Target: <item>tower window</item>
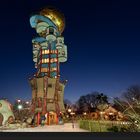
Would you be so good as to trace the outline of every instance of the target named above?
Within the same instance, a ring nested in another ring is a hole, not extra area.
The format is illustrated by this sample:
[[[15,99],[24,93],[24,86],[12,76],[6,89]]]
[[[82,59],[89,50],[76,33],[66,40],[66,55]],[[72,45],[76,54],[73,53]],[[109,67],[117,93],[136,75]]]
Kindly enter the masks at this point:
[[[49,34],[54,34],[54,29],[53,28],[49,28]]]
[[[62,43],[62,40],[60,38],[59,43]]]
[[[52,84],[48,84],[48,87],[51,88],[52,88]]]
[[[65,55],[65,52],[63,50],[62,55]]]

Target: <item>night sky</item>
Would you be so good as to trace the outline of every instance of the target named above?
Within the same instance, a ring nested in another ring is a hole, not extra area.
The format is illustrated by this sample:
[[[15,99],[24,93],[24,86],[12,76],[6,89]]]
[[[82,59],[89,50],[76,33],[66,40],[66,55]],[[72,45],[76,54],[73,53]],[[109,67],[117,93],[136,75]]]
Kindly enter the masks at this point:
[[[65,91],[65,98],[75,102],[80,96],[94,91],[98,91],[114,97],[122,95],[120,94],[131,85],[140,84],[140,7],[139,1],[119,0],[83,0],[79,1],[73,0],[5,0],[0,2],[0,68],[0,97],[5,97],[12,101],[18,98],[21,98],[25,100],[31,99],[31,89],[27,78],[35,72],[34,63],[32,59],[32,45],[31,41],[34,36],[38,36],[35,31],[35,30],[30,27],[29,18],[34,12],[38,12],[42,8],[46,6],[51,5],[55,7],[65,14],[66,21],[66,27],[63,34],[65,38],[65,43],[68,47],[68,61],[65,63],[61,63],[60,72],[62,79],[67,79],[68,81]]]

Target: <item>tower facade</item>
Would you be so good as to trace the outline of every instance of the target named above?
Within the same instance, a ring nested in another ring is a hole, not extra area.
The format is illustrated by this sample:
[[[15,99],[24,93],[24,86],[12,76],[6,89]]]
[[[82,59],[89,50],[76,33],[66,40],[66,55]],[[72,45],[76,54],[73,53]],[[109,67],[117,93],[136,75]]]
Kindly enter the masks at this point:
[[[36,123],[40,125],[40,119],[42,115],[44,115],[46,119],[45,120],[46,124],[58,124],[59,122],[59,117],[65,110],[63,101],[64,91],[65,85],[67,81],[60,81],[60,63],[68,61],[67,60],[67,47],[64,43],[64,38],[62,35],[63,29],[64,31],[65,21],[64,16],[59,12],[55,9],[48,8],[44,8],[39,14],[34,15],[30,17],[30,24],[32,28],[36,28],[35,29],[39,36],[32,39],[33,49],[33,60],[35,64],[36,72],[33,77],[29,79],[32,90],[32,111],[34,114]]]

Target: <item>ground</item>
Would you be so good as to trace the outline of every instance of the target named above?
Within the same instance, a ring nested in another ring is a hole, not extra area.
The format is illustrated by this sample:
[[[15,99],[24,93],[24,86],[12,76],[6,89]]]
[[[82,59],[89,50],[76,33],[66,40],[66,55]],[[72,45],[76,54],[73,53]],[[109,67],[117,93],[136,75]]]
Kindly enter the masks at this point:
[[[74,128],[72,127],[72,123],[66,123],[63,125],[54,125],[46,126],[40,127],[42,126],[31,128],[20,128],[12,130],[0,130],[0,132],[88,132],[87,130],[81,129],[79,127],[77,123],[74,124]]]

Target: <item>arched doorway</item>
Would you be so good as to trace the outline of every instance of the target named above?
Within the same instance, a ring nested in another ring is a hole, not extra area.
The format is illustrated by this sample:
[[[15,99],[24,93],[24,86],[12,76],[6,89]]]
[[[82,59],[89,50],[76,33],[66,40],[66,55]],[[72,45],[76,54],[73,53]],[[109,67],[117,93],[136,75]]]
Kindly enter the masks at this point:
[[[50,113],[49,111],[49,125],[57,124],[57,114],[56,113],[51,111]]]
[[[3,118],[3,116],[0,112],[0,126],[2,126]]]

